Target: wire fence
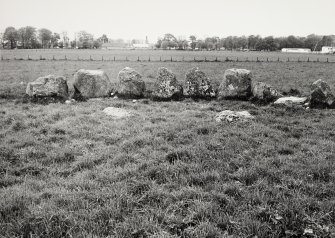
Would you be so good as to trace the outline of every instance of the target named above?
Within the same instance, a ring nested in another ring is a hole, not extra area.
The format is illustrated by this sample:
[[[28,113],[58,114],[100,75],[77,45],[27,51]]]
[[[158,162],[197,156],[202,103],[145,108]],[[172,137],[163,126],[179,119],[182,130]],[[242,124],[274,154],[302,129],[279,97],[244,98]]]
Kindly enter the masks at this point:
[[[122,57],[107,57],[101,56],[100,58],[96,57],[89,56],[89,58],[84,58],[79,56],[75,57],[68,57],[65,54],[64,57],[60,57],[52,56],[51,58],[40,56],[31,57],[29,54],[27,57],[18,57],[14,56],[13,58],[1,56],[1,61],[104,61],[109,62],[113,61],[124,62],[210,62],[214,63],[217,62],[279,62],[292,62],[325,63],[335,63],[335,58],[310,58],[282,57],[275,58],[265,57],[255,57],[251,58],[247,57],[242,58],[236,57],[218,57],[212,58],[202,57],[186,58],[188,59],[177,57],[156,57],[158,56],[150,57],[133,57],[135,56],[129,57],[128,56]]]

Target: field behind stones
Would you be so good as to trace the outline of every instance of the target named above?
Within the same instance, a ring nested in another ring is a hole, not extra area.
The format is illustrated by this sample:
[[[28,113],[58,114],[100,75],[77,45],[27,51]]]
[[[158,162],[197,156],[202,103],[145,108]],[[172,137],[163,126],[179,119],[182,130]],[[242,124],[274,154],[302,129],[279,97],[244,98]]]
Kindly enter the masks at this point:
[[[142,99],[136,101],[110,98],[95,99],[68,105],[59,103],[44,105],[29,103],[22,100],[27,83],[41,76],[52,74],[65,76],[72,91],[73,74],[79,69],[103,69],[116,86],[118,72],[128,65],[141,73],[149,90],[155,80],[158,67],[167,67],[175,73],[179,81],[183,82],[186,71],[197,66],[207,74],[215,89],[219,85],[225,70],[229,68],[243,68],[251,70],[255,81],[263,81],[288,94],[299,91],[301,95],[308,95],[310,84],[320,78],[328,82],[334,93],[335,87],[335,68],[332,63],[272,62],[175,62],[61,61],[37,61],[11,60],[0,63],[0,237],[246,237],[335,237],[335,231],[335,119],[335,111],[268,105],[260,106],[247,101],[219,100],[191,100],[160,102]],[[215,122],[214,115],[223,110],[248,110],[256,119],[245,122]],[[114,119],[102,113],[103,109],[110,106],[126,109],[134,115],[125,119]]]

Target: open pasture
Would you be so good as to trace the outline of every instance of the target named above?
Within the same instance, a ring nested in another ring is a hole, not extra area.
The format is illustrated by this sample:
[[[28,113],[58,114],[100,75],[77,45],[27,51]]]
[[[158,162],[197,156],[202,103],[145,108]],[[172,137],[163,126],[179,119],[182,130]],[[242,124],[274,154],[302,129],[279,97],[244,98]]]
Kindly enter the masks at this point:
[[[59,103],[46,105],[25,103],[19,99],[24,95],[26,83],[46,74],[64,75],[67,79],[71,90],[73,75],[78,69],[103,69],[116,86],[118,72],[126,66],[132,67],[142,74],[149,89],[155,80],[157,69],[163,66],[172,70],[181,83],[190,68],[197,66],[209,76],[215,88],[220,84],[225,68],[245,68],[253,71],[254,81],[265,81],[281,91],[299,90],[303,95],[309,93],[309,85],[319,78],[326,80],[334,91],[335,85],[335,64],[317,63],[277,62],[167,62],[31,61],[0,61],[0,237],[210,237],[335,237],[335,129],[335,110],[307,110],[297,107],[259,106],[247,101],[211,101],[186,99],[182,101],[159,102],[143,99],[137,101],[108,98],[89,100],[68,105]],[[219,123],[214,120],[216,113],[225,110],[247,110],[256,118],[250,122]],[[118,121],[102,113],[103,109],[111,106],[126,109],[134,115]],[[199,53],[199,58],[214,52],[189,52],[190,59]],[[91,51],[102,55],[110,51]],[[18,51],[24,56],[28,51]],[[39,52],[34,55],[39,58]]]
[[[167,50],[79,50],[47,49],[45,50],[41,49],[33,50],[2,50],[1,53],[3,59],[19,60],[23,59],[40,60],[40,58],[47,60],[55,59],[56,60],[94,60],[98,61],[102,60],[109,61],[123,61],[127,60],[132,61],[137,61],[138,59],[142,61],[148,61],[150,57],[150,61],[171,61],[171,57],[173,61],[205,61],[203,60],[212,61],[219,60],[220,61],[230,60],[237,61],[260,61],[278,61],[278,59],[285,62],[289,60],[292,61],[316,61],[329,62],[335,62],[335,55],[312,54],[269,52],[257,52],[251,51],[247,52],[237,51],[189,51]]]

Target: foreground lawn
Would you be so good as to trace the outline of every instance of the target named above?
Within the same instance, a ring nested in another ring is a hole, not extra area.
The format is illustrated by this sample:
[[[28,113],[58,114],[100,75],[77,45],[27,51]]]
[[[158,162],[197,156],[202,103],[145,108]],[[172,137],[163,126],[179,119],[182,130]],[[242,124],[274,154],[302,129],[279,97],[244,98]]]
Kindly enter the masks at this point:
[[[200,101],[186,100],[179,102],[155,102],[145,99],[135,102],[116,99],[91,100],[70,105],[60,104],[39,105],[35,104],[25,104],[14,100],[0,99],[0,237],[213,237],[333,237],[335,233],[335,153],[335,110],[312,110],[267,106],[255,106],[249,102],[229,101]],[[216,113],[224,109],[237,110],[247,110],[257,118],[251,122],[219,123],[214,120]],[[126,119],[114,119],[101,112],[107,106],[119,107],[130,111],[134,115]]]

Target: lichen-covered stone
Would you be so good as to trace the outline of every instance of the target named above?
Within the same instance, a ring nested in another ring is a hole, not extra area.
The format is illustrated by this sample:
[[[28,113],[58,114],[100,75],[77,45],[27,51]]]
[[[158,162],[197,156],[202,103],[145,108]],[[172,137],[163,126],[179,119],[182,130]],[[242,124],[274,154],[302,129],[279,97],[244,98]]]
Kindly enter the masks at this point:
[[[215,97],[215,93],[213,90],[209,80],[205,73],[202,71],[198,69],[200,68],[194,67],[196,68],[192,68],[186,75],[186,78],[183,87],[183,92],[184,96],[189,97],[202,98]]]
[[[328,84],[324,81],[320,79],[316,81],[311,85],[310,105],[311,108],[335,108],[335,98]]]
[[[118,77],[119,82],[118,93],[121,97],[134,98],[138,98],[143,97],[143,96],[145,89],[145,83],[142,79],[142,77],[138,72],[131,68],[127,67],[125,68],[119,72]]]
[[[34,81],[29,83],[28,84],[26,90],[26,94],[32,97],[57,97],[66,99],[68,96],[68,87],[67,82],[65,78],[61,76],[47,75],[49,76],[40,77]]]
[[[90,98],[105,97],[109,96],[112,89],[111,87],[111,83],[107,75],[104,71],[100,70],[88,70],[80,69],[75,73],[74,78],[74,83],[73,85],[75,89],[75,93],[80,95],[85,98]]]
[[[228,98],[237,99],[248,99],[251,95],[251,91],[252,75],[250,71],[245,69],[238,69],[232,68],[234,69],[229,69],[225,71],[222,82],[221,83],[219,87],[218,94],[219,99],[230,99]]]
[[[266,102],[270,102],[274,101],[279,98],[284,96],[271,86],[265,83],[261,82],[257,82],[252,85],[252,95],[255,100],[263,101]]]
[[[165,100],[170,99],[175,99],[179,98],[182,94],[182,87],[179,85],[177,80],[175,74],[166,68],[162,67],[158,69],[157,78],[156,83],[155,81],[154,89],[152,93],[152,96],[157,99]]]

